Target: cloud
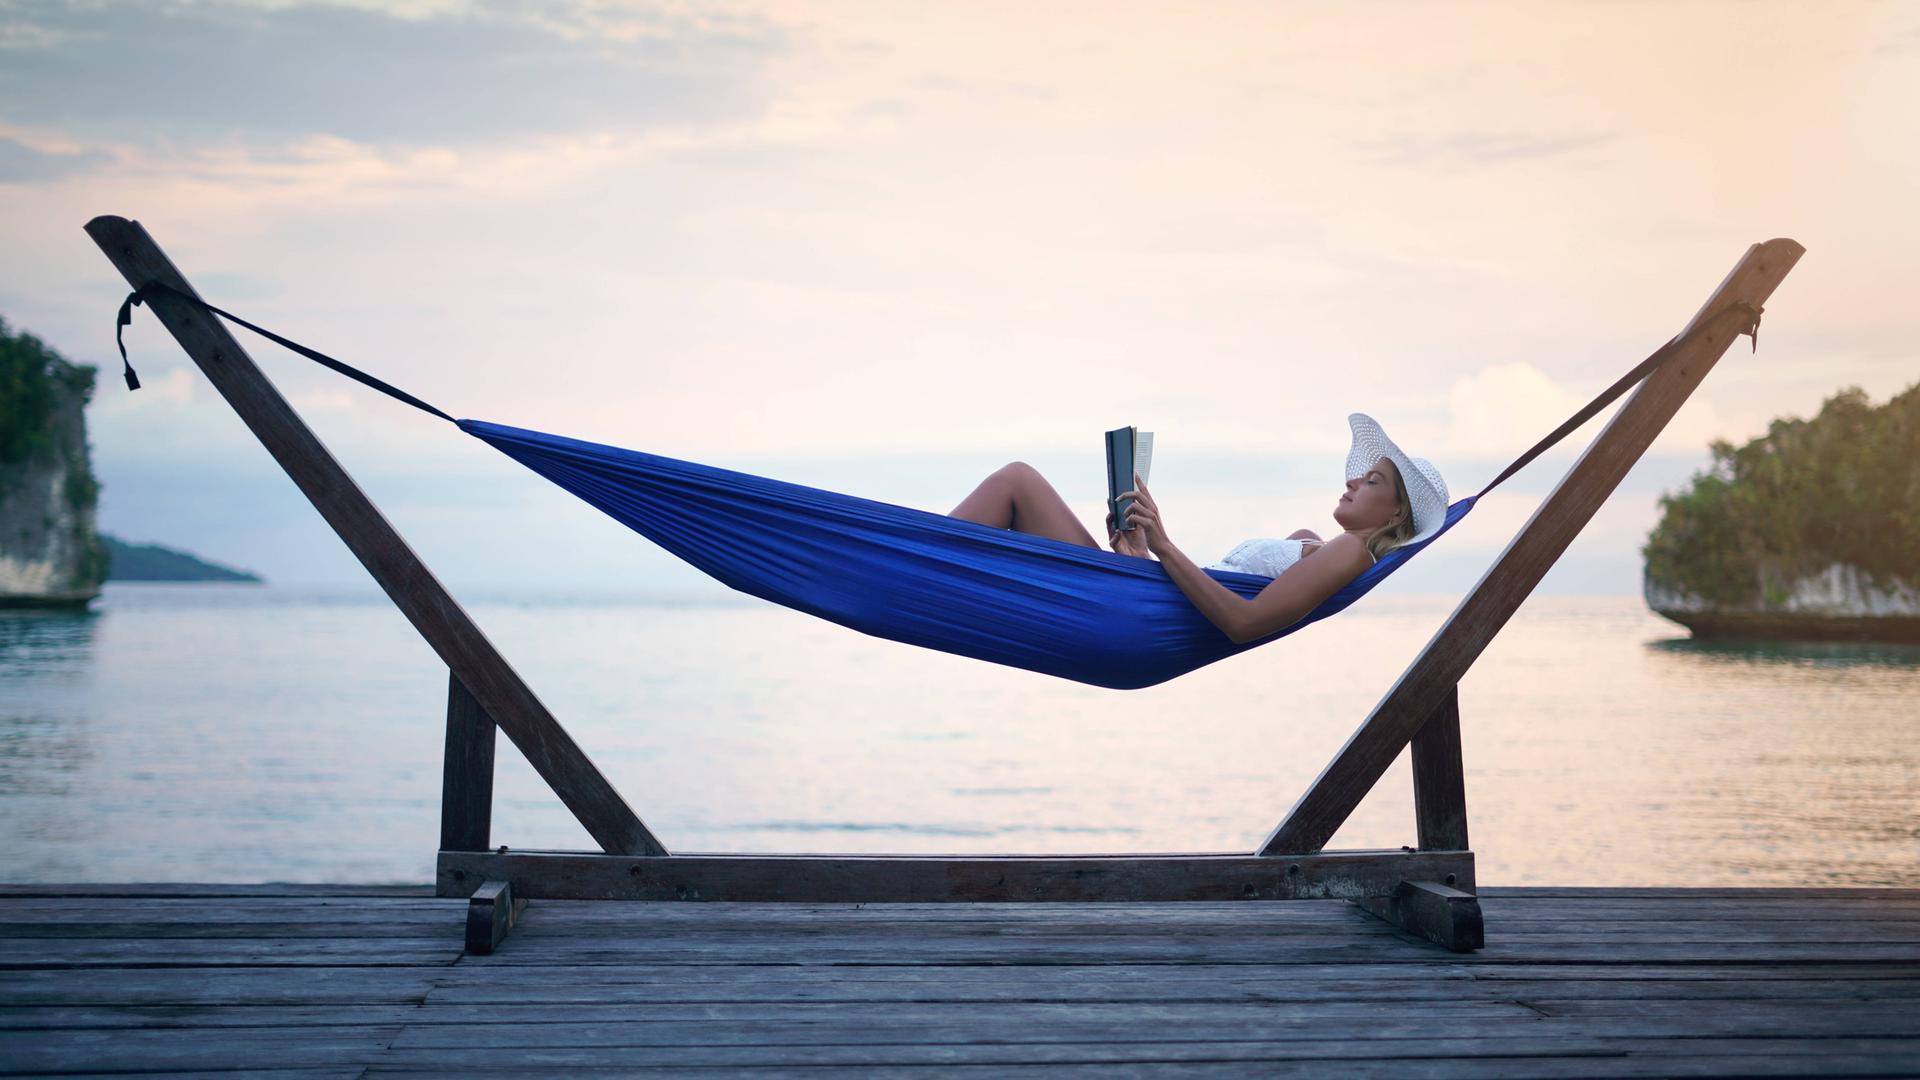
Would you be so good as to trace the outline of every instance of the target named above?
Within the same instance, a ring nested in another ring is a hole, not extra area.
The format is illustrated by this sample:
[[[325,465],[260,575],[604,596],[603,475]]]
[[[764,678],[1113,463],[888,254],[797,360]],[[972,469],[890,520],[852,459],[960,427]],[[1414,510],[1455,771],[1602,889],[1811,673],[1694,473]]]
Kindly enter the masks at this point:
[[[1520,452],[1580,408],[1586,400],[1559,385],[1532,364],[1517,362],[1489,366],[1455,381],[1448,394],[1449,426],[1446,445],[1451,453],[1463,455],[1494,455]]]
[[[1447,395],[1449,421],[1445,444],[1449,453],[1466,456],[1515,457],[1581,409],[1602,386],[1585,393],[1568,389],[1529,363],[1492,364],[1454,382]],[[1651,447],[1676,452],[1700,450],[1727,428],[1711,401],[1696,391],[1656,438]],[[1561,448],[1578,447],[1590,441],[1633,394],[1632,389],[1562,441]]]
[[[1609,134],[1546,135],[1463,131],[1439,136],[1419,135],[1401,135],[1355,143],[1356,148],[1378,165],[1390,167],[1419,166],[1471,166],[1556,157],[1609,143],[1615,138]]]
[[[110,160],[111,155],[98,151],[41,150],[12,138],[0,136],[0,184],[28,183],[63,179],[89,170]]]
[[[409,17],[386,11],[310,3],[288,5],[123,3],[108,7],[20,5],[0,1],[0,121],[52,126],[72,136],[155,147],[185,142],[296,142],[318,135],[365,143],[466,144],[508,140],[537,133],[631,131],[735,119],[762,111],[769,92],[759,76],[763,64],[783,49],[783,35],[770,21],[646,7],[611,14],[587,5],[484,3]]]

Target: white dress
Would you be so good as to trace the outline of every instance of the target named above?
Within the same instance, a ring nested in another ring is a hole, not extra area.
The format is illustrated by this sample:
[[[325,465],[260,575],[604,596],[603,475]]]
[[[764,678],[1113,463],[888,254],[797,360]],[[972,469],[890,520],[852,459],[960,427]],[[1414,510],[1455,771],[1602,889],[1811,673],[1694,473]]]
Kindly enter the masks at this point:
[[[1248,540],[1240,544],[1219,561],[1205,568],[1230,571],[1276,578],[1303,556],[1304,540],[1289,538],[1264,538]]]

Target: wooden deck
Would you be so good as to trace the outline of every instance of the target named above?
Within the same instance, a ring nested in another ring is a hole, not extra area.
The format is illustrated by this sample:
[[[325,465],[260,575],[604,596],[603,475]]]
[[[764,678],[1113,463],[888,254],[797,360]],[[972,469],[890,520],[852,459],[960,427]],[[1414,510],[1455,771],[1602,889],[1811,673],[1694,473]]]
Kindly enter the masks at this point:
[[[619,1073],[939,1075],[1541,1077],[1799,1075],[1920,1076],[1920,889],[1482,889],[1487,947],[1465,956],[1410,936],[1341,901],[1120,904],[942,904],[848,905],[536,901],[494,956],[462,955],[466,904],[417,888],[266,886],[0,886],[0,1072],[19,1073],[191,1072],[339,1078],[410,1074],[609,1075]]]

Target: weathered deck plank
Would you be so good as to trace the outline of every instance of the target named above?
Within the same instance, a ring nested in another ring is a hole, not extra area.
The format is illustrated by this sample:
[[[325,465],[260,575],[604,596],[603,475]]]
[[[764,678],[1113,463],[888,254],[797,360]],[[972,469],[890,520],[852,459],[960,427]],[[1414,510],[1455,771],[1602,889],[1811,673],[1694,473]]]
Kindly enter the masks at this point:
[[[465,901],[430,897],[428,890],[201,886],[0,886],[0,1073],[170,1072],[297,1077],[551,1073],[757,1075],[794,1069],[877,1076],[1019,1075],[1456,1077],[1849,1075],[1920,1076],[1920,889],[1482,889],[1488,947],[1463,956],[1416,939],[1341,902],[1126,904],[748,904],[537,901],[493,957],[462,954]]]

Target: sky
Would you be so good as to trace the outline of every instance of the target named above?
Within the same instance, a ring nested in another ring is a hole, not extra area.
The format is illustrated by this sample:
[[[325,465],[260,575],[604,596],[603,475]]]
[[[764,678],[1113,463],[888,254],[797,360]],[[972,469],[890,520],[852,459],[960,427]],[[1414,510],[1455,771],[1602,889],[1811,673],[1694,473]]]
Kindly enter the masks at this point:
[[[1738,341],[1541,585],[1543,592],[1634,593],[1658,500],[1708,464],[1711,439],[1745,440],[1853,385],[1880,401],[1920,380],[1920,215],[1920,7],[1895,3],[658,4],[545,0],[533,3],[0,3],[0,317],[102,372],[88,418],[105,532],[191,550],[289,585],[370,586],[366,574],[156,321],[141,311],[126,338],[144,388],[124,389],[111,318],[127,287],[80,228],[97,213],[137,218],[207,300],[346,360],[456,415],[551,431],[943,511],[1005,461],[1032,461],[1096,528],[1105,496],[1100,432],[1129,422],[1158,433],[1152,485],[1174,541],[1204,564],[1245,537],[1333,529],[1352,411],[1370,413],[1408,453],[1432,459],[1461,497],[1681,328],[1751,243],[1786,235],[1809,250],[1768,304],[1756,354]],[[638,537],[459,430],[240,332],[252,356],[436,574],[454,589],[725,593]],[[1602,425],[1597,419],[1511,481],[1398,577],[1407,592],[1461,592],[1478,579]]]

